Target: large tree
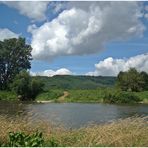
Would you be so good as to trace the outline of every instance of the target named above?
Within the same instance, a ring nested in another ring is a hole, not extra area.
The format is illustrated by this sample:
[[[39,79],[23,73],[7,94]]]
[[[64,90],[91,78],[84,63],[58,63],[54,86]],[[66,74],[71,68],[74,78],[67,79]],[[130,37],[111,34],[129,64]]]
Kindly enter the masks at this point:
[[[144,87],[145,81],[142,75],[134,68],[130,68],[127,72],[120,72],[117,77],[117,83],[120,88],[125,91],[140,91],[144,90]]]
[[[2,90],[7,88],[9,84],[19,72],[25,69],[26,70],[31,68],[30,60],[32,59],[31,55],[31,51],[32,49],[30,45],[26,44],[25,39],[20,37],[21,38],[15,39],[17,38],[7,39],[3,40],[5,41],[0,41],[0,89]]]

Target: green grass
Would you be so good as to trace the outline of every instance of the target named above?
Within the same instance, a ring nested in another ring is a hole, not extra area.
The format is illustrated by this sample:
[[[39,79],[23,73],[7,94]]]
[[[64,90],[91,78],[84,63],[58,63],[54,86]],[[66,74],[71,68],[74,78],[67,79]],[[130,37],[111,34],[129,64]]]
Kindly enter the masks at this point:
[[[53,90],[50,90],[42,93],[37,96],[36,100],[38,101],[42,101],[55,100],[59,98],[59,97],[63,95],[63,90],[57,89]]]
[[[104,89],[96,89],[94,90],[70,90],[68,91],[69,95],[65,98],[65,102],[86,102],[88,103],[91,102],[89,103],[93,102],[91,103],[96,102],[102,102],[103,95],[104,93]]]
[[[15,93],[8,91],[0,91],[0,100],[7,100],[5,101],[13,100],[17,100],[17,95]]]
[[[69,95],[65,98],[65,102],[78,102],[87,103],[85,102],[90,103],[98,103],[103,102],[103,98],[105,94],[105,92],[110,90],[111,91],[115,91],[115,89],[111,88],[99,88],[101,89],[87,90],[68,90]],[[148,91],[144,91],[142,92],[133,92],[135,93],[129,92],[129,94],[134,94],[139,97],[142,103],[148,103]]]
[[[148,103],[148,91],[144,91],[142,92],[135,92],[136,95],[140,97],[143,101],[141,102],[146,103]]]

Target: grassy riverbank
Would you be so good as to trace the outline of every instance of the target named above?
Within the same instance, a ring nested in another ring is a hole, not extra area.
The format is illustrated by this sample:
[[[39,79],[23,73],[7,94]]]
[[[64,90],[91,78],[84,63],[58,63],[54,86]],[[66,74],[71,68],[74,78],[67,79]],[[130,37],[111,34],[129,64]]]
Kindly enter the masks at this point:
[[[87,127],[83,127],[79,129],[66,129],[62,127],[56,127],[52,125],[47,124],[47,123],[42,121],[32,125],[29,121],[20,119],[16,120],[11,120],[5,117],[0,117],[0,142],[1,144],[8,143],[8,133],[11,131],[15,131],[13,132],[19,131],[23,132],[27,134],[31,134],[38,130],[43,133],[44,142],[43,146],[51,146],[51,142],[53,145],[60,146],[90,146],[88,147],[95,146],[111,146],[115,147],[128,146],[132,147],[137,146],[135,147],[142,146],[148,146],[148,139],[147,135],[148,131],[148,120],[145,118],[137,117],[133,118],[129,118],[102,125],[91,125]]]
[[[41,101],[58,102],[71,102],[80,103],[78,102],[85,103],[98,103],[103,102],[103,98],[107,91],[107,89],[105,88],[100,88],[96,89],[90,90],[88,88],[87,90],[75,89],[66,90],[60,89],[51,89],[51,90],[40,93],[36,98],[37,101]],[[17,95],[14,93],[6,91],[0,91],[0,100],[17,100]],[[148,91],[144,91],[142,92],[131,92],[128,94],[133,94],[137,96],[141,99],[141,103],[148,103]],[[112,88],[108,88],[110,89],[109,90],[114,91],[116,90]],[[68,93],[66,94],[68,95],[64,95],[64,92]],[[60,101],[60,99],[62,96],[62,101]]]
[[[64,92],[67,92],[67,95],[64,97],[62,102],[66,102],[81,103],[102,103],[103,101],[103,99],[104,95],[109,91],[105,88],[97,88],[99,89],[89,90],[83,90],[77,89],[69,90],[63,91],[65,90],[52,90],[43,93],[38,96],[37,95],[37,100],[40,101],[45,101],[60,102],[59,99],[61,97],[64,95]],[[134,95],[135,95],[140,98],[142,104],[143,103],[148,103],[148,91],[145,91],[141,92],[130,92],[127,94]],[[114,91],[116,90],[112,88],[112,89],[110,88],[110,92]]]

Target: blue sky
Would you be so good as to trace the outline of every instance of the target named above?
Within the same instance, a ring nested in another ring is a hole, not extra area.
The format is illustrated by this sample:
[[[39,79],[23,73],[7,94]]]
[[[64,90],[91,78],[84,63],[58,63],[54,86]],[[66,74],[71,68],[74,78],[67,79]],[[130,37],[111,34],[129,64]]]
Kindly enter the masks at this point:
[[[126,2],[119,4],[113,3],[115,4],[102,4],[98,3],[93,6],[93,1],[85,5],[84,2],[79,5],[80,2],[58,2],[46,3],[37,1],[37,3],[32,3],[29,5],[22,2],[8,2],[0,3],[0,28],[2,32],[4,28],[9,30],[6,34],[12,32],[17,36],[21,36],[25,37],[28,43],[32,45],[34,51],[31,72],[35,74],[51,76],[55,74],[73,74],[82,75],[86,74],[93,75],[116,75],[121,70],[127,70],[130,66],[134,65],[137,69],[147,71],[148,73],[148,61],[147,63],[148,56],[145,54],[148,53],[148,32],[147,28],[148,24],[148,2],[134,2],[131,4]],[[119,12],[118,10],[123,4],[124,9]],[[33,11],[37,11],[39,13],[29,14]],[[138,9],[139,16],[135,15]],[[96,30],[91,29],[96,25]],[[119,16],[123,20],[117,20]],[[92,24],[93,25],[88,28],[88,24]],[[95,8],[91,11],[91,6]],[[113,60],[108,60],[110,56]],[[122,60],[122,64],[117,59]],[[81,25],[84,21],[84,27]],[[113,9],[117,7],[117,11]],[[123,12],[127,10],[127,14]],[[89,22],[92,18],[93,22]],[[57,34],[56,30],[60,31]],[[133,30],[131,31],[127,32],[127,30]],[[42,6],[41,8],[36,6]],[[54,40],[56,44],[53,44]],[[8,38],[10,38],[9,34]],[[60,70],[60,72],[56,71]]]

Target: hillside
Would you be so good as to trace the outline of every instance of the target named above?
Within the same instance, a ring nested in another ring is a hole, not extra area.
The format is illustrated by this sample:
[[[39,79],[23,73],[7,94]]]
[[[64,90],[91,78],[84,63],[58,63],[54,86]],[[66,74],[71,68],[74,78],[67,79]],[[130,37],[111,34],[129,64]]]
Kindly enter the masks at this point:
[[[63,75],[65,76],[55,75],[57,76],[49,77],[37,76],[38,79],[42,80],[45,84],[45,88],[48,89],[50,88],[55,89],[53,88],[58,89],[95,89],[99,87],[112,86],[115,84],[116,77],[111,77],[99,76],[93,77],[95,76],[77,76]]]

